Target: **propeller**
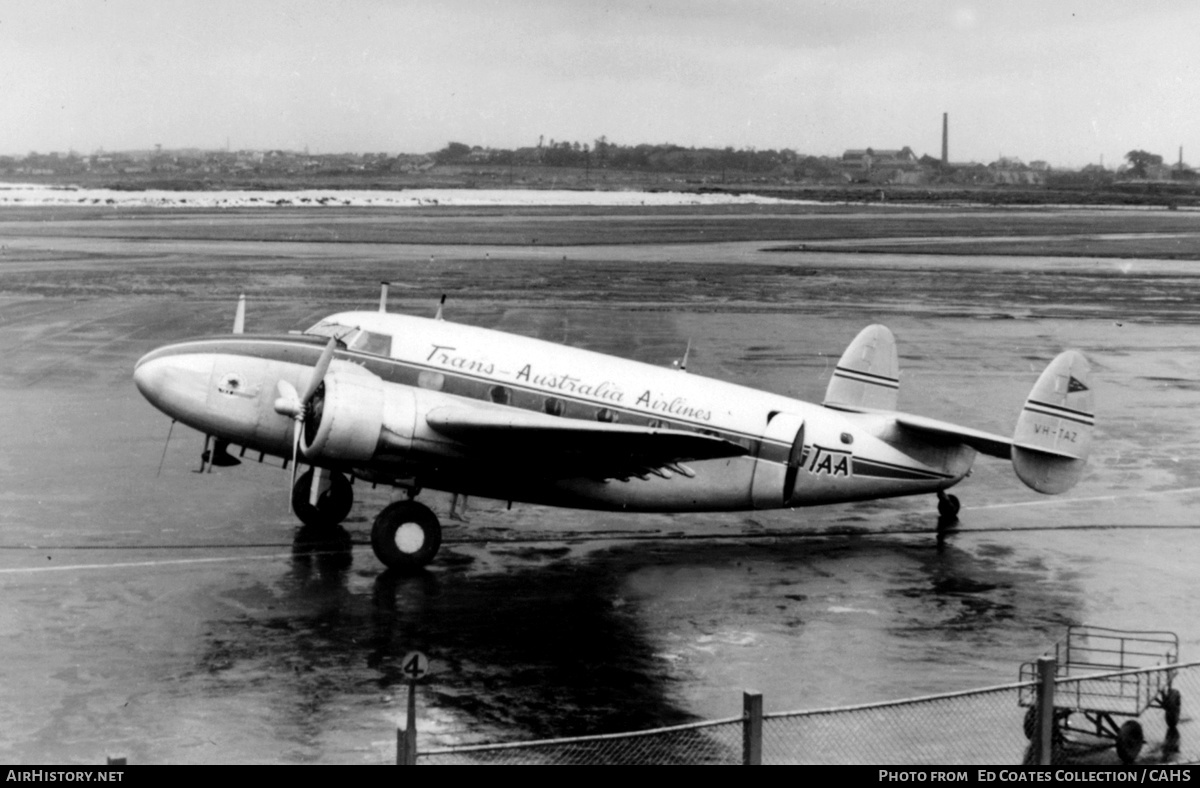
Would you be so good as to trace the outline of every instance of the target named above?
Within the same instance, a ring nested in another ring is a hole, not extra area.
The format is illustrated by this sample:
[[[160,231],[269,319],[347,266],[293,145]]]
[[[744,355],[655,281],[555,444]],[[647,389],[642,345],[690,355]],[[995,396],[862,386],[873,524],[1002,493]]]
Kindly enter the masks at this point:
[[[294,385],[285,379],[277,382],[277,390],[280,396],[275,400],[274,408],[277,413],[292,418],[294,423],[291,462],[291,489],[295,487],[300,441],[305,420],[309,411],[309,404],[315,395],[325,376],[331,363],[337,344],[336,338],[331,337],[320,358],[310,378],[309,384],[303,396],[298,393]]]

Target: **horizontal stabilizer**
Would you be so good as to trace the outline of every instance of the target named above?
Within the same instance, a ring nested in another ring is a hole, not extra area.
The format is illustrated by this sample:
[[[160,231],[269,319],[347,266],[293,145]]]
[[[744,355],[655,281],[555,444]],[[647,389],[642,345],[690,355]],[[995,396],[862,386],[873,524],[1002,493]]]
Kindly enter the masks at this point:
[[[968,445],[980,453],[1003,459],[1009,459],[1011,455],[1012,443],[1008,438],[934,419],[908,414],[895,414],[896,423],[906,430],[917,434],[923,438],[935,442],[958,443]]]
[[[1065,351],[1049,364],[1037,381],[1023,407],[1012,439],[926,417],[864,408],[845,408],[856,412],[889,415],[902,431],[929,443],[964,444],[983,454],[1011,460],[1017,476],[1028,486],[1041,493],[1056,494],[1064,492],[1074,486],[1082,476],[1090,450],[1095,421],[1089,367],[1085,357],[1076,351]]]
[[[899,388],[899,367],[895,339],[890,330],[884,326],[876,324],[864,328],[850,344],[841,356],[828,386],[823,404],[827,407],[854,411],[866,409],[896,410]]]

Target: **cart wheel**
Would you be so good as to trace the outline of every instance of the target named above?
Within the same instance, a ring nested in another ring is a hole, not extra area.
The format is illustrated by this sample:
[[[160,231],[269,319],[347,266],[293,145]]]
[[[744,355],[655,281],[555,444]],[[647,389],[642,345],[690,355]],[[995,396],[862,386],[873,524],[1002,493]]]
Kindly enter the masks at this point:
[[[1165,694],[1162,702],[1162,706],[1164,710],[1165,718],[1168,728],[1172,730],[1176,728],[1180,718],[1182,701],[1180,692],[1176,689],[1170,689]]]
[[[1129,720],[1121,725],[1116,738],[1116,750],[1119,758],[1123,764],[1131,764],[1136,760],[1144,743],[1142,726],[1136,720]]]
[[[1071,713],[1070,709],[1055,708],[1052,724],[1052,743],[1056,746],[1062,744],[1064,737],[1063,731],[1067,724],[1068,719]],[[1032,741],[1038,732],[1037,725],[1037,707],[1030,707],[1025,714],[1023,722],[1023,730],[1026,738]]]

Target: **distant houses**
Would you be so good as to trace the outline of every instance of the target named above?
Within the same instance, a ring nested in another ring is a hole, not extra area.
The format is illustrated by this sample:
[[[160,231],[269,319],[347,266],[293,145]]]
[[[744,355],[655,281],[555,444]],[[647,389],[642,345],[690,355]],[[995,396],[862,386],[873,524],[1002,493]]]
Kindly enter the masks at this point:
[[[1016,157],[1001,156],[989,164],[946,162],[928,155],[918,156],[911,147],[846,149],[840,156],[810,156],[790,150],[691,148],[668,144],[617,145],[602,137],[592,145],[561,141],[511,149],[492,148],[453,143],[431,154],[317,154],[279,149],[241,150],[162,149],[84,154],[74,152],[0,156],[0,177],[138,176],[137,180],[176,180],[219,181],[226,176],[242,180],[296,176],[415,175],[441,167],[453,168],[454,176],[520,182],[528,176],[536,183],[543,175],[521,174],[520,167],[555,179],[563,168],[577,168],[585,178],[606,178],[605,173],[653,173],[655,178],[675,179],[690,184],[762,183],[788,184],[955,185],[1051,186],[1069,181],[1142,182],[1197,181],[1197,173],[1182,162],[1182,150],[1176,164],[1162,163],[1161,157],[1144,154],[1149,159],[1108,170],[1095,164],[1078,171],[1054,170],[1043,160],[1026,164]]]

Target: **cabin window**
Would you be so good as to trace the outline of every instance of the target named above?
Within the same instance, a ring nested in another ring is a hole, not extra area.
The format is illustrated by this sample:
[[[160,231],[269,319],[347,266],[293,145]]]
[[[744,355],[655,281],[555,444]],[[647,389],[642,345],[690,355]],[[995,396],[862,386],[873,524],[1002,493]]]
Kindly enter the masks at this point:
[[[565,410],[565,404],[562,400],[552,397],[545,399],[543,404],[544,412],[550,415],[557,416],[562,416]]]
[[[852,444],[854,440],[853,435],[844,432],[840,435],[840,439],[843,444],[848,445]]]
[[[445,383],[445,377],[442,373],[430,371],[421,371],[418,376],[417,384],[421,388],[436,391],[441,391]]]
[[[660,419],[650,419],[647,426],[653,429],[659,429],[668,428],[668,423]]]
[[[508,404],[511,398],[511,391],[507,387],[498,385],[490,387],[488,394],[492,402],[503,404]]]
[[[607,408],[601,408],[596,415],[596,419],[601,422],[614,423],[619,420],[619,414],[614,410]]]

